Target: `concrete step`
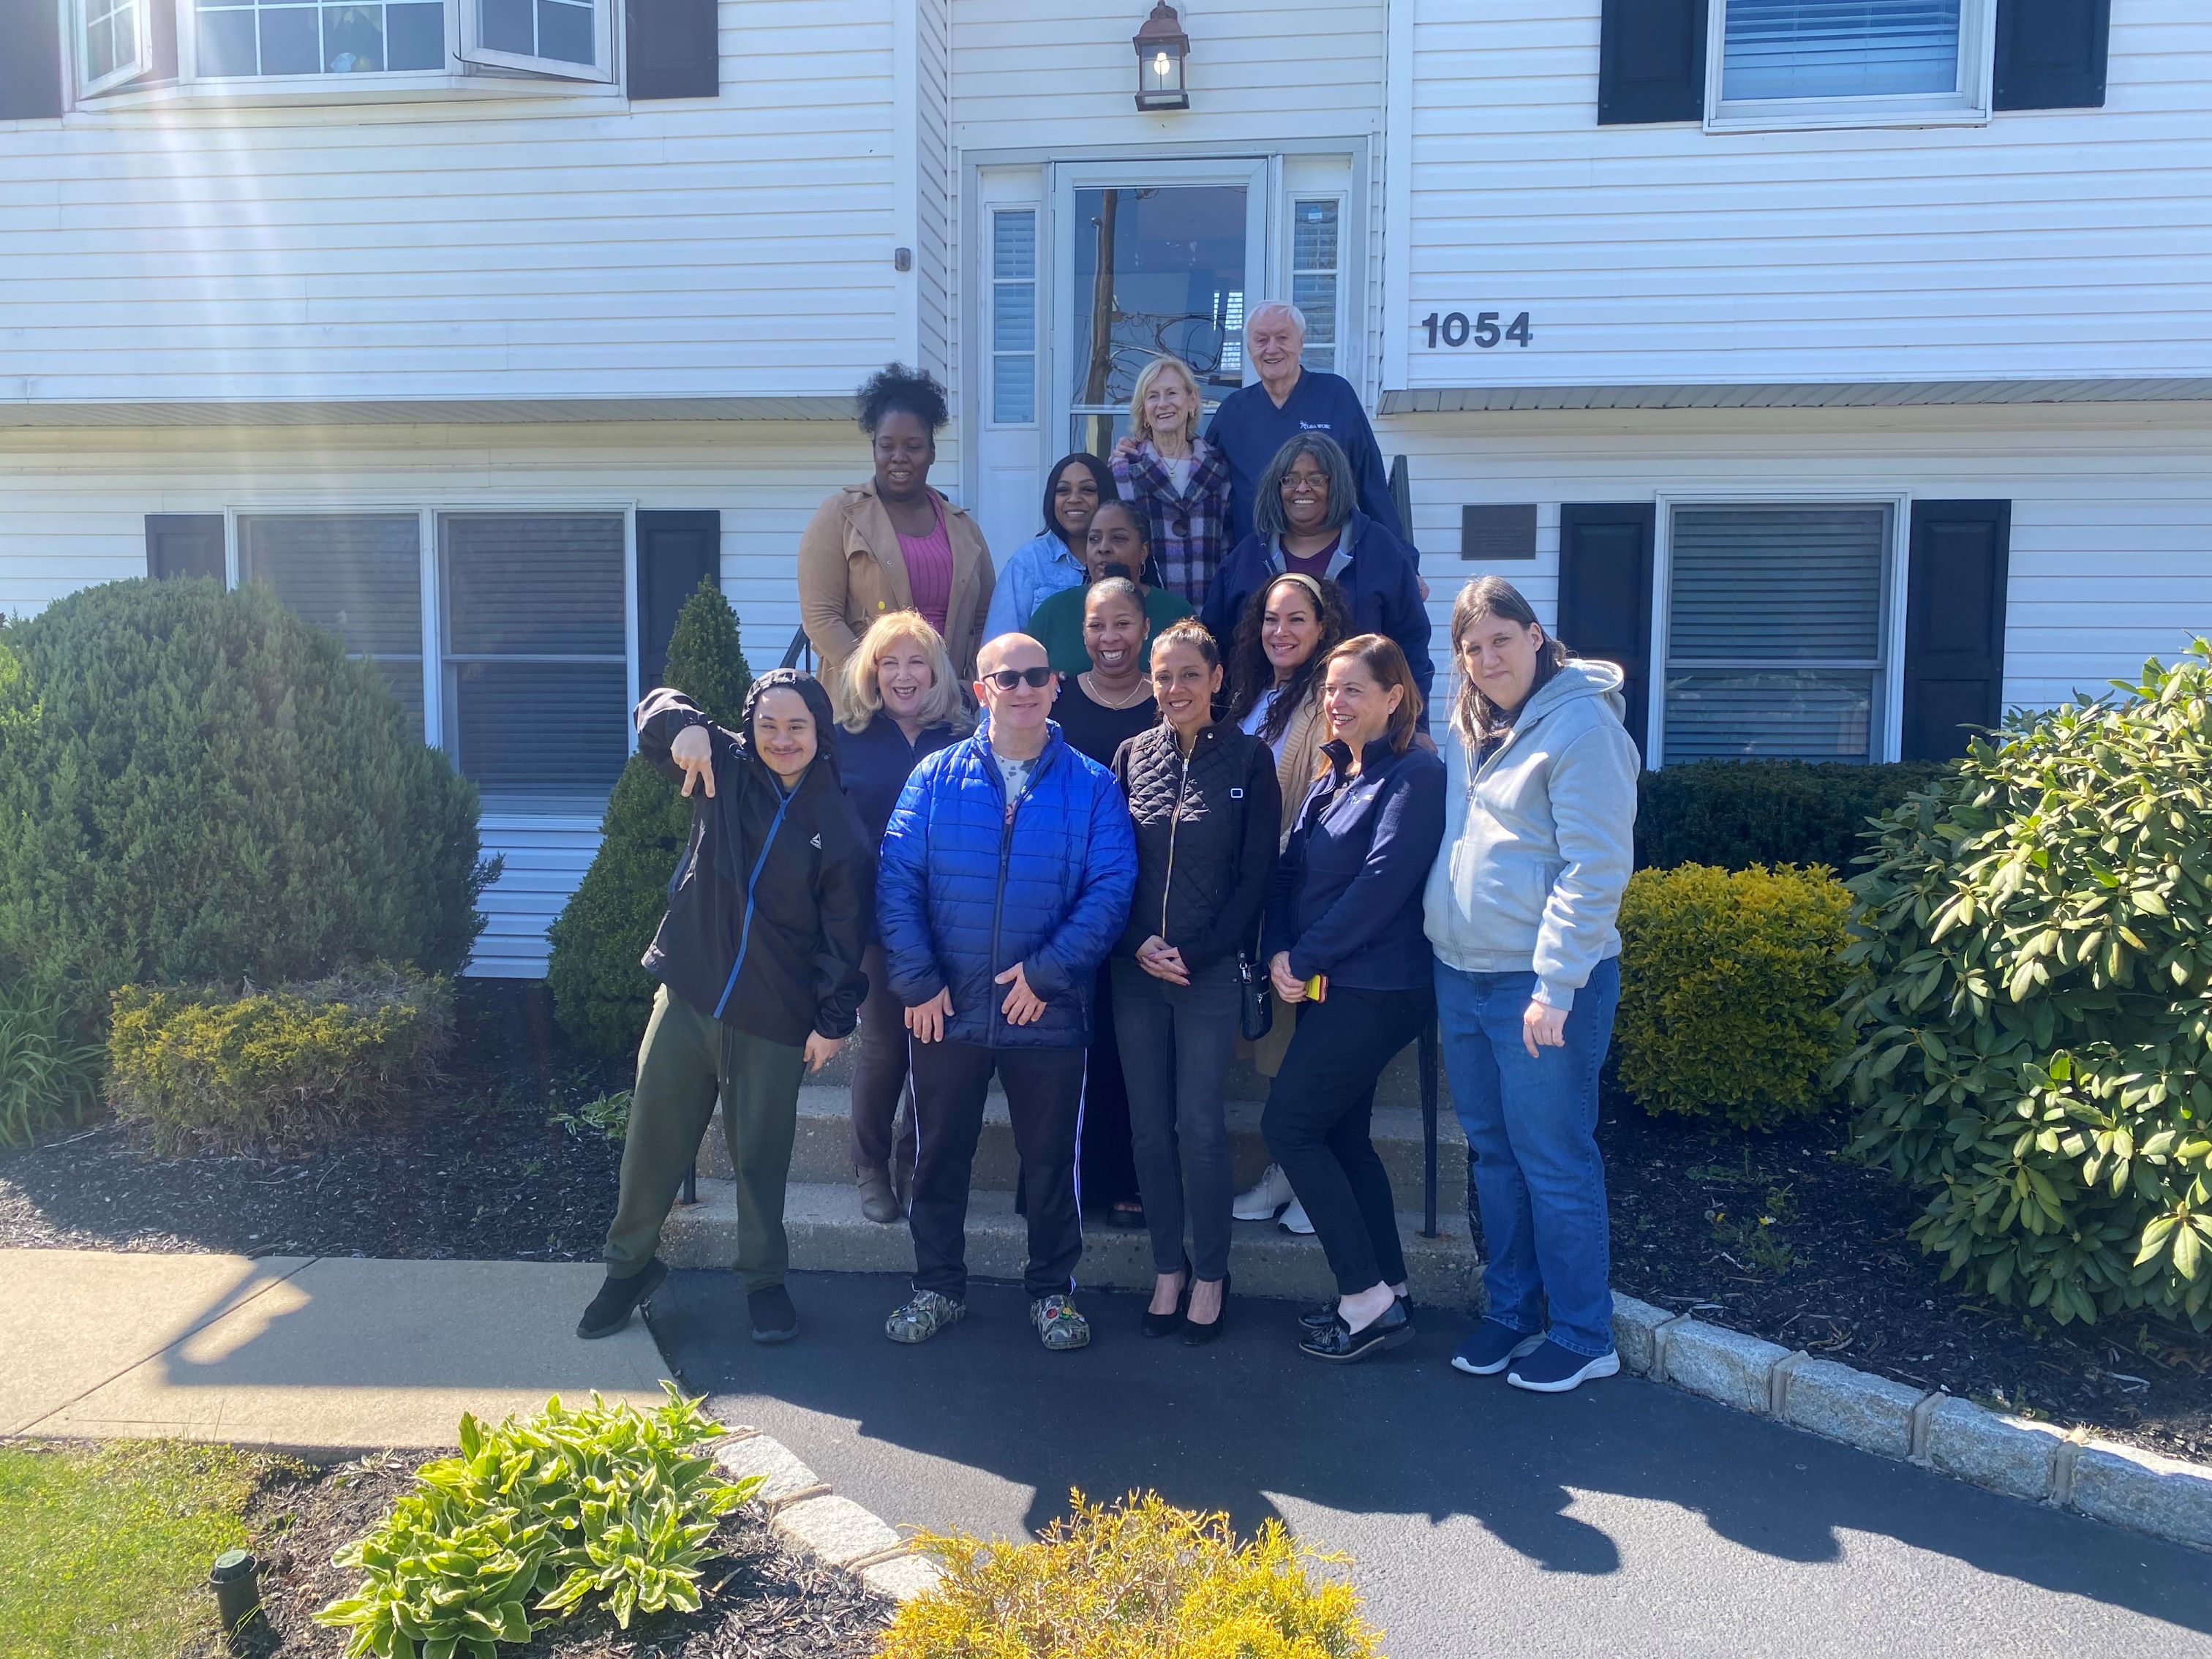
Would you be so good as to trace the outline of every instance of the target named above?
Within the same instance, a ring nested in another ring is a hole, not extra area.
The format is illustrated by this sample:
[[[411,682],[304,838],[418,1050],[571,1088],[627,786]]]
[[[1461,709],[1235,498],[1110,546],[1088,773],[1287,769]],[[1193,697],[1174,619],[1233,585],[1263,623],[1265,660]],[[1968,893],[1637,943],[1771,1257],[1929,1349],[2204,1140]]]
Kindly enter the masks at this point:
[[[1376,1092],[1376,1106],[1419,1107],[1418,1045],[1411,1045],[1392,1060],[1379,1079]],[[1255,1070],[1247,1057],[1233,1058],[1224,1080],[1224,1094],[1229,1099],[1265,1100],[1269,1081]],[[848,1086],[859,1044],[854,1041],[845,1043],[836,1056],[809,1080],[817,1085]],[[1448,1120],[1450,1111],[1448,1080],[1443,1076],[1440,1064],[1438,1084],[1440,1108]]]
[[[813,1085],[800,1089],[791,1180],[795,1182],[851,1182],[848,1089],[843,1087]],[[1401,1204],[1418,1210],[1422,1200],[1424,1168],[1422,1127],[1418,1109],[1376,1106],[1371,1134]],[[974,1167],[973,1184],[976,1189],[1010,1192],[1015,1188],[1018,1163],[1005,1097],[995,1090],[987,1097],[984,1128]],[[1263,1101],[1232,1098],[1225,1103],[1238,1190],[1252,1184],[1270,1161],[1259,1131]],[[1467,1188],[1467,1151],[1463,1135],[1449,1110],[1442,1110],[1438,1130],[1438,1210],[1463,1211]],[[717,1110],[700,1147],[701,1175],[726,1180],[732,1174]]]
[[[914,1246],[904,1224],[877,1224],[862,1218],[850,1183],[795,1182],[787,1191],[786,1219],[793,1267],[800,1270],[911,1273]],[[1284,1234],[1273,1223],[1237,1223],[1230,1261],[1235,1295],[1316,1301],[1334,1294],[1333,1281],[1317,1240]],[[1479,1297],[1478,1252],[1467,1238],[1464,1212],[1448,1206],[1439,1217],[1439,1238],[1418,1237],[1420,1216],[1401,1212],[1398,1222],[1416,1304],[1465,1310]],[[677,1206],[668,1219],[659,1254],[672,1267],[726,1268],[735,1259],[737,1213],[733,1185],[726,1181],[702,1179],[698,1205]],[[1025,1223],[1014,1214],[1011,1193],[977,1191],[972,1198],[967,1228],[969,1267],[976,1277],[1018,1281],[1027,1255]],[[1145,1291],[1155,1282],[1148,1237],[1143,1231],[1098,1227],[1086,1232],[1079,1284]]]

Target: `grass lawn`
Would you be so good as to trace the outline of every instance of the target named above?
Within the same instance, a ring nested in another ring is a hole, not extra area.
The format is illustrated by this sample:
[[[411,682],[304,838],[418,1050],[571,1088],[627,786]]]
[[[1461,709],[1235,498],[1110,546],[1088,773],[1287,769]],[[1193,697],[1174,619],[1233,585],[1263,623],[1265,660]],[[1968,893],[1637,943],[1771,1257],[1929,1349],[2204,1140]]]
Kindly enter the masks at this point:
[[[0,1650],[10,1659],[168,1659],[216,1634],[216,1620],[204,1575],[218,1553],[248,1541],[243,1512],[269,1462],[222,1446],[160,1442],[124,1442],[95,1448],[0,1447]]]

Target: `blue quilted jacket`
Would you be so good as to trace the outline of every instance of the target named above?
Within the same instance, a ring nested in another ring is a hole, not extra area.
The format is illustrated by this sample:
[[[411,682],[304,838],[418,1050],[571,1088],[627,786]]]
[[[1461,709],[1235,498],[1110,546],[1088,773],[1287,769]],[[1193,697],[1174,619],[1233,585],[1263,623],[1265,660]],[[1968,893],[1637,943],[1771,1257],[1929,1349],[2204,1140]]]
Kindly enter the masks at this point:
[[[951,1041],[1015,1048],[1070,1048],[1089,1044],[1093,979],[1120,936],[1132,898],[1137,864],[1129,811],[1111,774],[1072,748],[1055,723],[1008,821],[1002,780],[985,730],[923,759],[901,793],[880,848],[877,911],[893,993],[906,1007],[920,1006],[950,987],[952,1012],[945,1036]],[[1018,962],[1046,1011],[1034,1024],[1012,1026],[1000,1010],[1007,989],[994,976]]]

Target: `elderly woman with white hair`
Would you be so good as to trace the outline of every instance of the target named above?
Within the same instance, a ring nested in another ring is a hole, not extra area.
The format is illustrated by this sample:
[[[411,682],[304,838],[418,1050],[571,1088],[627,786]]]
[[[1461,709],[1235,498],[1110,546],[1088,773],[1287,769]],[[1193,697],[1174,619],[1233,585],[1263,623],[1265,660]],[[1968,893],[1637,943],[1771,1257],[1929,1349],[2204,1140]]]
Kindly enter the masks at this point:
[[[1205,441],[1221,453],[1230,474],[1230,526],[1224,545],[1231,548],[1255,531],[1258,480],[1287,441],[1303,434],[1327,433],[1343,448],[1353,468],[1359,513],[1402,542],[1407,535],[1389,488],[1388,475],[1370,424],[1354,386],[1339,374],[1304,368],[1301,358],[1306,335],[1306,318],[1293,304],[1271,299],[1248,313],[1244,332],[1245,356],[1260,378],[1222,399],[1205,432]]]
[[[1200,389],[1188,367],[1178,358],[1163,356],[1148,364],[1137,377],[1130,402],[1131,434],[1116,446],[1110,466],[1119,495],[1146,515],[1160,583],[1194,608],[1202,604],[1215,572],[1232,543],[1228,535],[1229,471],[1221,453],[1197,435],[1203,405]]]

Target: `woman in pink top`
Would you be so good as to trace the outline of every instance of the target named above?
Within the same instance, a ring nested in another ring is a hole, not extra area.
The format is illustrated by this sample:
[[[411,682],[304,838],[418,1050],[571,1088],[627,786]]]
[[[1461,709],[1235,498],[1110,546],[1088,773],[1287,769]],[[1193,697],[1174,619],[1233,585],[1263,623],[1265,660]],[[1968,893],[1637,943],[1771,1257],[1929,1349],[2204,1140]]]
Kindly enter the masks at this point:
[[[972,681],[995,575],[988,547],[972,519],[928,486],[927,476],[935,458],[934,435],[950,419],[945,390],[931,375],[893,363],[860,386],[859,425],[871,436],[875,472],[868,482],[841,489],[820,507],[799,539],[797,570],[802,620],[825,679],[840,669],[871,623],[890,611],[915,610],[942,635],[961,682]]]

